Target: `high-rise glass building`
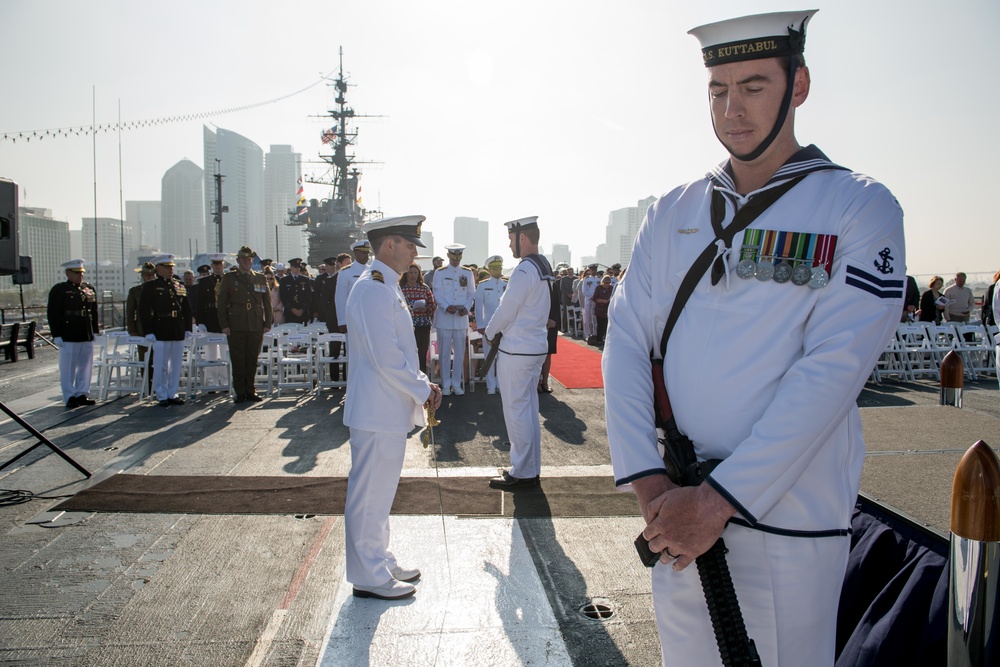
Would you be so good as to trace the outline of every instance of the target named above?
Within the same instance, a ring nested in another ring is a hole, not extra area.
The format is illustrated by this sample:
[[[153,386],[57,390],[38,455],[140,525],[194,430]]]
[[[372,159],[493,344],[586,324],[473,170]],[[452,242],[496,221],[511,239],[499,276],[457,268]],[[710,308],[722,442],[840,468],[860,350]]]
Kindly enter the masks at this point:
[[[128,266],[131,252],[134,248],[131,227],[123,221],[115,218],[82,218],[82,249],[87,271],[86,279],[95,286],[99,293],[110,291],[116,298],[123,298],[126,291],[133,283],[132,267]]]
[[[263,152],[254,142],[234,132],[220,128],[214,131],[204,126],[204,212],[207,229],[208,252],[219,252],[219,227],[214,222],[217,194],[215,174],[222,174],[222,206],[229,209],[222,214],[222,252],[235,253],[242,245],[247,245],[259,253],[265,246]]]
[[[462,263],[483,266],[489,255],[489,222],[469,217],[456,217],[454,221],[454,241],[465,245],[466,249],[464,253]]]
[[[131,227],[136,248],[141,245],[158,248],[161,241],[161,201],[125,201],[125,221]]]
[[[293,152],[293,147],[289,145],[271,145],[265,157],[264,170],[264,220],[265,240],[262,249],[254,248],[262,258],[268,258],[283,262],[293,258],[306,258],[308,248],[303,226],[290,226],[285,223],[289,220],[289,211],[295,208],[298,198],[299,180],[301,176],[300,154]]]
[[[160,237],[147,244],[155,246],[164,252],[186,257],[206,251],[204,176],[203,170],[188,159],[183,159],[169,169],[164,175],[161,181],[161,200]]]

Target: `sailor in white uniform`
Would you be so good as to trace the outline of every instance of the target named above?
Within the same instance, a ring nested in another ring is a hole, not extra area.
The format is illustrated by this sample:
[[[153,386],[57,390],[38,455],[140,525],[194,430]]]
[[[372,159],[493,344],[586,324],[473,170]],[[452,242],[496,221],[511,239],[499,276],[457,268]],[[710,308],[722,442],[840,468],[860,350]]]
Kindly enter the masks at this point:
[[[434,316],[441,372],[441,385],[444,396],[453,392],[458,395],[464,394],[463,372],[466,355],[469,314],[475,300],[475,278],[470,270],[460,266],[465,246],[457,243],[444,246],[450,263],[434,272],[433,290],[437,308]]]
[[[480,282],[476,287],[475,305],[476,321],[482,325],[488,323],[499,305],[502,296],[507,286],[507,282],[502,277],[503,260],[501,256],[495,255],[487,259],[486,265],[491,277]],[[495,362],[489,370],[485,379],[488,394],[495,394],[497,390],[497,367]],[[484,337],[483,344],[483,355],[488,355],[491,347]]]
[[[513,272],[499,305],[484,330],[484,336],[492,341],[500,334],[497,375],[503,404],[504,418],[510,442],[511,468],[489,482],[491,487],[505,489],[538,484],[541,464],[541,433],[538,406],[538,384],[543,363],[548,353],[547,329],[554,276],[547,259],[538,253],[539,230],[536,216],[506,222],[513,257],[522,259]]]
[[[581,281],[580,287],[581,297],[584,302],[583,321],[584,337],[587,341],[592,335],[596,334],[596,322],[595,305],[592,299],[595,291],[601,280],[597,275],[598,268],[598,264],[591,264],[588,268],[588,273]]]
[[[696,567],[687,567],[723,535],[732,577],[748,631],[764,665],[833,665],[837,607],[850,545],[849,531],[865,452],[856,398],[898,322],[904,298],[906,272],[901,208],[890,192],[876,181],[833,164],[814,145],[801,149],[794,135],[794,110],[807,100],[811,79],[801,57],[810,10],[740,18],[694,29],[709,71],[710,106],[716,134],[732,156],[702,179],[670,191],[650,207],[635,241],[627,274],[614,293],[603,363],[605,383],[616,388],[606,396],[606,418],[616,485],[634,490],[647,525],[643,533],[661,557],[652,572],[653,597],[663,654],[690,666],[721,664]],[[692,440],[699,460],[723,460],[700,487],[676,488],[665,475],[653,420],[651,351],[658,357],[667,317],[685,274],[703,251],[712,263],[697,283],[668,338],[662,372],[678,428]],[[728,244],[721,237],[737,213],[769,189],[803,177]]]
[[[387,218],[364,225],[376,258],[356,282],[347,301],[345,319],[353,337],[347,353],[352,376],[347,388],[343,422],[349,427],[352,459],[345,510],[346,575],[356,597],[388,599],[406,598],[416,592],[412,582],[420,577],[420,570],[400,566],[389,549],[389,514],[402,469],[407,434],[415,426],[424,426],[424,403],[440,406],[441,392],[419,368],[411,314],[399,285],[400,276],[416,257],[424,215]]]
[[[334,297],[336,310],[338,317],[339,328],[342,333],[348,333],[348,325],[341,314],[346,312],[348,299],[353,286],[367,268],[371,250],[370,240],[366,239],[353,242],[351,248],[354,254],[354,262],[342,269],[338,273],[336,289]]]

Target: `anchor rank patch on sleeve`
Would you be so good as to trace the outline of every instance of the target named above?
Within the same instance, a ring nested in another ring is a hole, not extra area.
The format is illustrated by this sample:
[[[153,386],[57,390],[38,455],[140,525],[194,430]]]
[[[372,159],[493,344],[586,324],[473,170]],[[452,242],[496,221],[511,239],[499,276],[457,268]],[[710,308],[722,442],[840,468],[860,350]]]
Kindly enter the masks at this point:
[[[850,263],[846,264],[845,283],[883,299],[902,299],[904,287],[906,281],[905,268],[900,260],[901,255],[894,242],[886,237],[871,245],[860,264]]]

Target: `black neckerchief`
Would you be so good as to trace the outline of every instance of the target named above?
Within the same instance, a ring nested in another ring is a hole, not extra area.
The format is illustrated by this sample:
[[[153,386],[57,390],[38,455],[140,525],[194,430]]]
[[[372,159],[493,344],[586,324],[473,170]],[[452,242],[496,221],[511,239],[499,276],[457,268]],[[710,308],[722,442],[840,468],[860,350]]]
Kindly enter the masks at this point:
[[[539,254],[535,253],[526,256],[522,258],[522,261],[527,261],[533,264],[537,269],[541,279],[551,281],[555,278],[551,266],[546,258]]]

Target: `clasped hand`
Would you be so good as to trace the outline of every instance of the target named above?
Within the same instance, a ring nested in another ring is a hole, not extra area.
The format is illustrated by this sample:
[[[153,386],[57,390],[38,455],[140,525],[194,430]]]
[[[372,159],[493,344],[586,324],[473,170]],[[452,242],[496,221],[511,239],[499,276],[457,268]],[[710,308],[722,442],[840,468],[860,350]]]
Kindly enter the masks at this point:
[[[665,564],[672,564],[675,570],[683,570],[698,557],[710,549],[720,537],[728,519],[736,512],[708,483],[694,487],[677,487],[667,480],[668,488],[660,484],[660,493],[644,504],[640,495],[640,503],[647,525],[643,533],[653,551],[661,553],[660,561]],[[667,554],[667,549],[676,559]]]

